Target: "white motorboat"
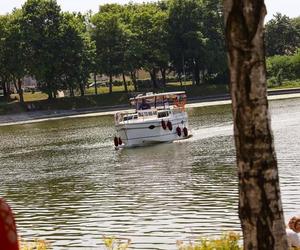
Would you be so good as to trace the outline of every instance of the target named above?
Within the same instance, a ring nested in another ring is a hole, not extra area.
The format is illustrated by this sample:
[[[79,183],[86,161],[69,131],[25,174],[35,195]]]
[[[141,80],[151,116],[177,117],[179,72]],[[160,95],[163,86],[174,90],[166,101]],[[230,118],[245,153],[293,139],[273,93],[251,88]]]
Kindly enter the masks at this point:
[[[158,94],[148,93],[144,95],[140,95],[130,99],[131,104],[135,107],[135,112],[119,112],[115,114],[115,124],[117,135],[114,139],[114,142],[116,149],[124,147],[134,147],[147,145],[155,143],[166,142],[172,142],[172,141],[185,139],[189,137],[188,118],[187,112],[185,111],[186,95],[184,91],[161,93]]]

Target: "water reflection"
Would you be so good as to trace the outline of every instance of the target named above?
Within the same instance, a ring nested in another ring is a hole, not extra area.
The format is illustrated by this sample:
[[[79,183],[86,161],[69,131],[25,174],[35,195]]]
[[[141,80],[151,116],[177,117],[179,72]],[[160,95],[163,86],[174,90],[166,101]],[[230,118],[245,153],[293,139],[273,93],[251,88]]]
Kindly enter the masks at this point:
[[[191,128],[193,128],[193,137],[184,141],[142,148],[114,151],[112,139],[114,135],[113,120],[111,116],[61,120],[15,126],[1,127],[0,159],[2,164],[0,195],[6,196],[15,211],[19,230],[22,236],[26,238],[42,237],[52,242],[55,249],[101,249],[101,238],[102,234],[128,237],[133,240],[135,249],[174,249],[176,240],[208,235],[216,235],[225,230],[239,230],[239,223],[237,215],[237,184],[235,163],[235,153],[232,135],[232,126],[230,106],[204,108],[194,108],[189,111]],[[284,208],[287,216],[299,211],[300,205],[299,189],[300,179],[299,161],[300,143],[300,99],[272,102],[272,122],[279,165]]]

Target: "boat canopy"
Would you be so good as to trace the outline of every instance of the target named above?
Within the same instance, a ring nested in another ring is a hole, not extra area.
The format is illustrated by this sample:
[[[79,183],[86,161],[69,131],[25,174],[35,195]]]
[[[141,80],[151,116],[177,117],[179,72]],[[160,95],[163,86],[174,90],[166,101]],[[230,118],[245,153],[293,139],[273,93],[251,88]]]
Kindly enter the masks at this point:
[[[175,92],[155,93],[149,92],[151,93],[142,94],[130,99],[130,101],[131,105],[136,106],[137,109],[147,109],[151,106],[157,107],[158,106],[163,106],[165,107],[166,105],[173,104],[174,102],[178,103],[178,101],[183,101],[184,99],[184,103],[185,105],[186,95],[184,91],[177,91]]]

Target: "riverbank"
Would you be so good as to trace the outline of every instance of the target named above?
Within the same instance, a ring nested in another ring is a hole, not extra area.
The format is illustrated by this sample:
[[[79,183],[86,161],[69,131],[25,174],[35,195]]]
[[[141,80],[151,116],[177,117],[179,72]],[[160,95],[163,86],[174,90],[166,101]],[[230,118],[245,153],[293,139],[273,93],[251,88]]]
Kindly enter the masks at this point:
[[[0,115],[0,126],[7,126],[11,125],[24,124],[47,121],[50,120],[66,119],[84,117],[88,117],[108,115],[112,115],[119,111],[133,111],[128,104],[120,104],[120,105],[97,107],[98,108],[90,108],[66,110],[61,110],[29,111],[21,113],[4,115]],[[227,93],[223,95],[218,95],[208,96],[197,98],[189,98],[187,106],[186,104],[187,109],[197,107],[210,106],[223,105],[227,105],[231,103],[230,97]],[[284,89],[274,90],[268,91],[268,100],[276,100],[294,98],[300,98],[300,88],[295,88],[293,89]]]

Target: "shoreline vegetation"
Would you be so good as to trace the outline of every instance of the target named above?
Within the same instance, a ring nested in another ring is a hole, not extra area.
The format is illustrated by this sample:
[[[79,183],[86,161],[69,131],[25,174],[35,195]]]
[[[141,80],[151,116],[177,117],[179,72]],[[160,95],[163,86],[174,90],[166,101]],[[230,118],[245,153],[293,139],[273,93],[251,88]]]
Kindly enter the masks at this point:
[[[109,102],[110,106],[105,103],[105,94],[101,97],[103,95],[68,98],[70,97],[57,99],[55,101],[61,101],[61,103],[52,103],[47,100],[44,100],[46,109],[40,110],[26,110],[23,105],[16,113],[0,114],[0,126],[18,125],[23,124],[70,118],[75,118],[96,116],[107,115],[111,115],[120,110],[130,110],[131,108],[128,101],[129,93],[115,93],[115,96],[119,98],[119,102]],[[215,94],[194,96],[189,96],[187,106],[187,108],[206,106],[226,105],[230,104],[230,97],[228,93],[223,94],[223,93],[216,92]],[[300,88],[281,88],[272,88],[268,90],[268,99],[272,100],[277,99],[283,99],[300,98]],[[66,101],[71,106],[67,109]],[[106,94],[108,99],[112,94]],[[98,99],[102,105],[97,105]],[[20,105],[19,102],[15,102],[15,105]],[[88,106],[79,106],[83,103]],[[94,105],[89,107],[89,104]],[[0,111],[1,109],[1,103],[0,105]]]
[[[208,238],[201,238],[193,240],[185,241],[181,240],[177,240],[176,245],[178,250],[240,250],[244,249],[240,245],[240,235],[235,232],[227,232],[218,237]],[[114,236],[103,236],[102,239],[103,244],[106,250],[129,250],[132,243],[130,239],[124,238],[118,238]],[[44,240],[40,240],[38,239],[32,242],[19,239],[20,250],[48,250],[52,248],[50,243]]]
[[[96,95],[93,93],[88,93],[84,96],[64,97],[49,100],[46,94],[39,92],[28,92],[24,93],[24,103],[19,102],[18,94],[10,94],[11,101],[9,102],[0,97],[0,116],[3,115],[25,113],[29,111],[52,111],[69,110],[100,109],[105,110],[109,106],[109,110],[118,108],[119,107],[129,107],[129,99],[140,93],[152,92],[154,90],[148,89],[144,89],[136,93],[129,85],[128,92],[125,92],[123,87],[118,86],[114,88],[112,93],[108,93],[108,87],[99,87],[97,92],[101,94]],[[228,85],[222,84],[206,84],[198,86],[192,85],[191,81],[181,86],[177,83],[173,84],[169,84],[164,88],[158,91],[159,92],[181,91],[182,90],[186,92],[189,100],[198,100],[200,101],[209,97],[216,97],[229,94]],[[298,81],[287,81],[279,85],[273,85],[269,86],[268,91],[272,91],[288,89],[295,89],[300,88],[300,80]]]

